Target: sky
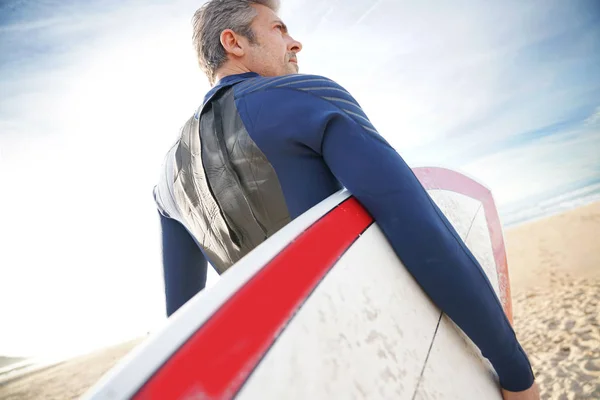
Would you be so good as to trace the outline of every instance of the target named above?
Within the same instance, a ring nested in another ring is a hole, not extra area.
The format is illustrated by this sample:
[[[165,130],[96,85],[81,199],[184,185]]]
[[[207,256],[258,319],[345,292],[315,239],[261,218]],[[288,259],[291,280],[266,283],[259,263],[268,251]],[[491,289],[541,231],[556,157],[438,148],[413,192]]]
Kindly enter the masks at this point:
[[[184,122],[198,106],[210,85],[198,68],[191,43],[191,16],[203,1],[71,0],[6,0],[0,3],[0,206],[0,355],[31,355],[75,352],[124,340],[154,329],[165,321],[157,216],[152,197],[161,162]],[[500,208],[521,207],[559,196],[600,191],[600,3],[594,0],[473,1],[283,0],[281,15],[293,36],[305,46],[298,56],[301,72],[328,76],[344,86],[358,100],[377,129],[412,166],[439,165],[459,169],[490,187]]]

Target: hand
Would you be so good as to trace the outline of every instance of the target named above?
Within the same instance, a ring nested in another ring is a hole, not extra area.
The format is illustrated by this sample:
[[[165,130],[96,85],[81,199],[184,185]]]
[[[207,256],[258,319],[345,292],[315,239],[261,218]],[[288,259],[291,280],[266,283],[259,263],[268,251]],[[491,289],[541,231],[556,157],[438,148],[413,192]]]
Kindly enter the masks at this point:
[[[523,391],[517,392],[513,392],[503,389],[502,390],[502,395],[504,400],[539,400],[540,396],[539,389],[536,382],[529,388]]]

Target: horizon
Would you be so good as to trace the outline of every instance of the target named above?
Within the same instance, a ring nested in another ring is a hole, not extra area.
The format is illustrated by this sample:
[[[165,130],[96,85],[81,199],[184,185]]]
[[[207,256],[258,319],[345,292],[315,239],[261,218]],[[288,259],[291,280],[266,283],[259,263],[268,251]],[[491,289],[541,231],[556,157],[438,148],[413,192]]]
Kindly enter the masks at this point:
[[[201,3],[189,0],[141,2],[137,0],[84,2],[47,0],[41,3],[14,0],[0,6],[0,180],[7,194],[0,199],[3,215],[0,240],[6,246],[0,254],[0,314],[9,328],[0,332],[0,354],[14,356],[76,351],[124,340],[163,324],[164,312],[157,213],[151,193],[163,158],[185,120],[196,110],[209,86],[196,62],[191,43],[191,17]],[[357,0],[331,3],[285,0],[280,13],[291,34],[305,46],[298,56],[300,73],[324,75],[337,81],[357,99],[374,125],[411,166],[436,165],[461,170],[490,187],[502,216],[509,220],[511,210],[529,206],[570,193],[587,190],[595,196],[600,177],[600,5],[592,0],[485,3],[467,0],[447,4]],[[211,272],[210,283],[216,282],[216,274]]]

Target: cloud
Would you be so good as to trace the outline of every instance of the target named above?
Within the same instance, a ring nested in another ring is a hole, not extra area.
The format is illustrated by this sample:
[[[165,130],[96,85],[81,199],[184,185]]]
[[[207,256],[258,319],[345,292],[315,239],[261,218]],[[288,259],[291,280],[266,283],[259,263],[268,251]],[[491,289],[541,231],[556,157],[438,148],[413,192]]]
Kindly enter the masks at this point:
[[[573,190],[600,181],[600,166],[597,160],[597,155],[600,148],[600,129],[591,130],[582,126],[558,135],[550,135],[542,137],[535,141],[524,142],[521,146],[514,146],[478,157],[474,157],[469,161],[462,163],[460,168],[481,179],[492,189],[500,206],[556,194],[566,190]]]
[[[598,106],[590,116],[584,122],[586,126],[593,127],[600,127],[600,106]]]

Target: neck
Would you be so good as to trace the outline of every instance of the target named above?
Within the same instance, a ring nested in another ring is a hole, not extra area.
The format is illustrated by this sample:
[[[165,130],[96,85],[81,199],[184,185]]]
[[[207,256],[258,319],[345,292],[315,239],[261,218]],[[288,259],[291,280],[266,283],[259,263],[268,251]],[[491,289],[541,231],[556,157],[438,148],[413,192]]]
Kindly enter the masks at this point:
[[[241,64],[230,61],[221,66],[215,75],[215,80],[213,85],[222,79],[228,76],[251,72],[248,68]]]

